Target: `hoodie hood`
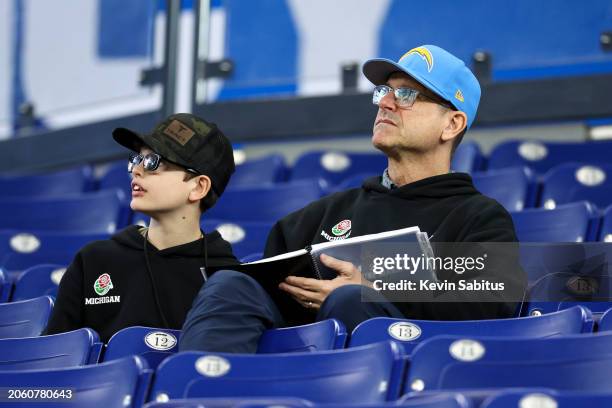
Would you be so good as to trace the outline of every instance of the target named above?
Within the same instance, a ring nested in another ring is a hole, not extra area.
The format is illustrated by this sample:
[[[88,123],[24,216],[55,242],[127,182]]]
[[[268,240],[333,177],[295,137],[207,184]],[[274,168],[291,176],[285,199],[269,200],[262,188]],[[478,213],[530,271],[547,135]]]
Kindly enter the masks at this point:
[[[200,258],[203,254],[203,247],[202,238],[194,241],[161,250],[159,250],[149,243],[147,250],[159,256],[165,257],[176,256],[189,258],[194,257]],[[144,227],[136,225],[131,225],[113,235],[110,239],[121,245],[134,249],[142,251],[144,246],[144,239],[143,231]],[[227,241],[223,240],[218,231],[214,231],[206,235],[206,242],[209,258],[227,259],[236,262],[232,252],[231,246]],[[211,262],[212,265],[217,262]]]
[[[478,193],[473,184],[471,176],[466,173],[449,173],[430,177],[393,189],[389,189],[382,185],[380,176],[373,177],[365,180],[361,188],[367,191],[374,191],[395,196],[409,198],[415,198],[419,197],[428,198],[443,198],[451,196],[464,195],[472,195]]]

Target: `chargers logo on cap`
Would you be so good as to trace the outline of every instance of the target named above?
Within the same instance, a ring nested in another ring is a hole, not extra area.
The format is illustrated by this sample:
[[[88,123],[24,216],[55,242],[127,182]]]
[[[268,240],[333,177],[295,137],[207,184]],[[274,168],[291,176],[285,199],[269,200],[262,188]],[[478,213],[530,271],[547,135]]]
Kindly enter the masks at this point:
[[[434,62],[433,57],[431,53],[427,48],[423,47],[417,47],[412,49],[407,52],[401,57],[399,61],[403,61],[402,60],[410,55],[415,54],[419,55],[426,63],[427,65],[428,72],[431,72]]]

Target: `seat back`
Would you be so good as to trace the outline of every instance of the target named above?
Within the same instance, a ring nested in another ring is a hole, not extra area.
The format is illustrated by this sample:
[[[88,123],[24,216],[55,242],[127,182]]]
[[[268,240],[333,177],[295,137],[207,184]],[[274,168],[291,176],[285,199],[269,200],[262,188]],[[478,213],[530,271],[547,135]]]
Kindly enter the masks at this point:
[[[600,241],[608,242],[612,242],[612,206],[609,206],[604,210],[603,215],[599,236]]]
[[[264,184],[272,184],[285,181],[287,173],[287,168],[285,164],[283,156],[279,154],[272,154],[266,156],[254,159],[247,159],[244,163],[237,165],[235,172],[231,177],[228,186],[229,188],[240,187],[258,186]]]
[[[451,162],[451,170],[458,172],[472,173],[481,169],[483,164],[484,158],[477,143],[472,141],[462,141],[454,152]]]
[[[35,369],[47,369],[69,367],[86,365],[90,362],[97,362],[100,346],[98,334],[94,330],[83,328],[74,331],[53,335],[33,337],[0,339],[0,371],[7,371]]]
[[[68,232],[36,231],[9,230],[0,232],[0,265],[6,269],[21,271],[38,264],[69,264],[79,250],[89,242],[105,239],[109,237],[108,233],[94,234],[72,233]]]
[[[488,337],[440,336],[427,340],[416,347],[411,357],[410,369],[405,386],[405,391],[472,389],[479,388],[532,387],[543,387],[565,390],[601,391],[610,390],[612,386],[612,333],[608,333],[572,335],[545,339]]]
[[[586,408],[612,406],[612,393],[599,393],[575,392],[548,390],[531,390],[529,391],[502,391],[494,395],[483,403],[482,408],[505,408],[528,407],[544,407],[567,408]]]
[[[142,406],[151,376],[151,371],[147,367],[145,361],[134,355],[126,358],[105,363],[88,365],[79,367],[43,370],[0,371],[0,385],[16,388],[56,389],[61,392],[55,400],[65,403],[69,398],[70,406],[83,406],[114,408],[134,408]],[[41,402],[28,401],[27,406],[31,408],[42,408],[50,406],[48,399]],[[18,402],[3,402],[3,407],[23,407],[23,401],[15,400]]]
[[[303,154],[299,157],[295,163],[291,171],[290,180],[298,180],[318,178],[324,180],[331,185],[336,185],[342,181],[353,175],[361,173],[382,174],[387,165],[387,157],[381,153],[374,152],[370,153],[345,152],[337,151],[314,151]]]
[[[612,141],[562,142],[516,141],[508,141],[497,145],[491,153],[488,162],[488,169],[496,169],[517,166],[527,166],[533,169],[537,174],[542,174],[558,165],[569,162],[582,162],[596,164],[602,164],[609,163],[612,152]]]
[[[90,190],[92,186],[92,169],[88,166],[80,167],[56,172],[39,174],[19,175],[0,175],[0,190],[3,198],[12,197],[22,197],[26,198],[45,197],[56,197],[68,194],[79,194]]]
[[[535,179],[532,171],[525,167],[515,167],[481,172],[472,174],[474,186],[484,195],[492,198],[496,200],[509,211],[519,211],[534,205],[535,191]]]
[[[122,194],[118,191],[99,192],[51,198],[25,199],[21,198],[7,199],[0,200],[0,229],[69,232],[78,232],[96,234],[112,233],[118,228],[123,226],[125,222],[122,207]]]
[[[527,337],[536,337],[543,338],[563,335],[593,332],[593,319],[589,310],[578,306],[572,308],[558,312],[536,317],[525,317],[502,319],[463,321],[435,321],[381,318],[369,319],[356,327],[350,337],[349,347],[353,347],[386,340],[394,340],[403,346],[406,353],[410,354],[418,344],[430,338],[441,335],[488,336]]]
[[[576,163],[566,163],[553,168],[544,175],[542,181],[542,188],[540,201],[540,205],[545,208],[554,208],[558,205],[579,201],[587,201],[601,208],[605,208],[612,204],[612,165],[606,164],[595,165]]]
[[[300,209],[309,203],[321,197],[322,188],[317,180],[306,180],[297,182],[246,188],[236,188],[226,190],[214,207],[207,211],[206,215],[207,219],[220,219],[235,222],[246,221],[273,222],[296,210]]]
[[[155,369],[160,364],[162,360],[178,351],[178,341],[180,334],[180,330],[154,328],[138,326],[123,329],[114,334],[109,340],[103,357],[103,361],[107,361],[119,359],[132,355],[138,355],[146,360],[150,368]]]
[[[222,237],[232,245],[234,255],[239,259],[245,256],[255,253],[263,252],[268,235],[272,227],[272,222],[247,221],[243,222],[227,222],[220,220],[210,220],[205,216],[202,220],[201,225],[202,229],[207,233],[215,230],[219,231]]]
[[[11,338],[39,336],[46,326],[53,306],[53,299],[48,296],[42,296],[37,298],[16,302],[0,304],[0,339]]]
[[[511,213],[519,241],[524,242],[582,242],[592,240],[596,235],[597,226],[598,220],[596,210],[586,201],[563,205],[551,210],[545,209],[528,209],[521,211]]]
[[[56,297],[59,284],[66,270],[66,266],[54,264],[43,264],[34,266],[25,270],[17,279],[14,285],[13,293],[11,297],[11,301],[20,301],[35,298],[41,296],[51,296]]]
[[[396,399],[404,360],[400,349],[395,343],[386,342],[347,350],[324,351],[315,353],[274,354],[258,355],[188,352],[180,353],[165,360],[158,368],[150,399],[161,401],[166,399],[204,397],[287,397],[302,398],[321,403],[345,403],[347,398],[362,403],[379,403]]]
[[[347,336],[346,328],[340,321],[333,319],[328,319],[307,325],[300,326],[267,330],[263,334],[260,339],[257,350],[258,354],[273,353],[308,352],[338,349],[343,349]]]

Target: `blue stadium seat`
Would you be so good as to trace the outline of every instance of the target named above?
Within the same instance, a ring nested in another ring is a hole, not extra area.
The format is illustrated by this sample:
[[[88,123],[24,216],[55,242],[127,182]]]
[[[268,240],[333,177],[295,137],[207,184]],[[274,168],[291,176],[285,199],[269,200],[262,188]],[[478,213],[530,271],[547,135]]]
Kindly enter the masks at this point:
[[[44,370],[0,371],[0,387],[68,390],[72,393],[64,392],[63,397],[72,396],[69,405],[59,397],[51,404],[48,399],[41,402],[27,401],[28,408],[42,408],[63,405],[79,407],[132,408],[141,407],[144,401],[146,391],[151,379],[151,371],[147,367],[145,361],[138,357],[132,356],[127,358],[106,363],[88,365],[79,367]],[[3,401],[2,407],[25,407],[22,399],[14,402]]]
[[[334,319],[329,319],[302,326],[266,330],[259,341],[257,354],[275,353],[306,352],[340,349],[344,348],[347,337],[346,329],[342,323]]]
[[[26,197],[30,198],[39,197],[57,197],[69,194],[77,194],[89,191],[92,187],[92,169],[88,166],[81,167],[57,172],[25,175],[0,175],[0,190],[3,198],[14,197]]]
[[[207,219],[219,219],[235,222],[244,221],[275,222],[286,215],[303,207],[322,196],[322,187],[318,180],[304,180],[295,182],[255,187],[245,187],[229,189],[225,191],[214,207],[207,211],[204,216]]]
[[[562,205],[552,210],[544,209],[528,209],[521,211],[511,213],[519,241],[524,242],[581,242],[593,240],[596,236],[598,220],[596,210],[593,206],[586,202],[575,203]]]
[[[573,335],[543,339],[446,336],[438,336],[425,341],[415,348],[410,361],[410,367],[404,391],[479,389],[513,387],[543,387],[563,390],[604,391],[612,389],[612,333]]]
[[[362,173],[375,174],[382,174],[387,165],[387,157],[381,153],[354,153],[334,151],[314,151],[303,154],[298,158],[291,171],[290,180],[299,180],[317,178],[322,179],[331,185],[337,185],[342,181],[353,175]]]
[[[600,241],[608,242],[612,242],[612,206],[610,206],[604,210],[603,215],[599,238]]]
[[[535,179],[531,169],[524,167],[515,167],[476,173],[472,175],[474,186],[483,194],[496,200],[509,211],[519,211],[525,208],[534,206],[535,202]]]
[[[103,175],[99,180],[97,186],[98,190],[114,190],[118,189],[124,192],[126,197],[131,197],[131,177],[127,170],[127,154],[125,159],[110,164]]]
[[[261,260],[263,257],[263,253],[261,252],[257,252],[259,253],[252,253],[243,257],[239,258],[240,262],[245,263],[253,262],[259,260]]]
[[[0,267],[0,303],[7,302],[11,294],[12,288],[12,284],[5,274],[4,270]]]
[[[602,332],[604,331],[608,331],[612,330],[612,307],[605,312],[603,314],[598,324],[598,331]]]
[[[124,214],[122,206],[122,195],[120,191],[105,191],[99,192],[67,196],[59,198],[51,198],[29,199],[20,198],[0,200],[0,229],[69,232],[78,232],[96,234],[111,233],[125,224]]]
[[[463,141],[458,146],[452,158],[451,165],[451,171],[460,172],[470,173],[481,170],[484,160],[482,153],[477,143],[472,141]]]
[[[44,231],[31,232],[19,231],[6,231],[0,231],[0,267],[10,271],[21,271],[38,264],[69,264],[79,250],[89,242],[108,238],[109,234],[103,233],[99,234],[63,233]]]
[[[558,205],[579,201],[587,201],[602,208],[608,207],[612,202],[612,165],[608,164],[593,165],[589,165],[577,163],[567,163],[555,167],[549,171],[543,176],[540,203],[544,208],[554,208]]]
[[[160,402],[168,399],[207,397],[290,397],[307,399],[317,403],[343,403],[347,398],[364,404],[391,401],[397,399],[404,359],[400,347],[390,341],[352,349],[308,353],[253,355],[195,352],[184,352],[168,358],[158,368],[149,399]]]
[[[178,341],[180,334],[180,330],[154,328],[138,326],[123,329],[114,334],[109,340],[103,357],[103,361],[108,361],[122,358],[132,355],[138,355],[146,360],[150,368],[155,369],[160,364],[162,360],[178,351]]]
[[[43,296],[37,298],[16,302],[0,304],[0,339],[10,338],[39,336],[46,326],[49,317],[53,306],[53,299],[48,296]]]
[[[214,230],[218,230],[223,238],[231,244],[235,256],[240,259],[245,256],[255,253],[263,252],[269,232],[272,227],[272,222],[259,222],[255,221],[241,222],[226,222],[219,220],[210,220],[206,216],[202,217],[201,226],[206,233],[210,233]]]
[[[573,392],[548,390],[530,391],[503,391],[494,395],[484,402],[481,408],[519,408],[523,407],[580,408],[607,407],[612,406],[612,393],[608,392],[603,393]]]
[[[361,187],[364,181],[369,178],[377,176],[380,177],[382,173],[379,174],[368,172],[364,173],[358,173],[351,176],[343,180],[338,184],[334,186],[330,186],[329,191],[330,192],[342,191],[354,188],[358,188]]]
[[[0,371],[7,371],[37,369],[48,369],[81,366],[90,363],[97,363],[102,345],[96,332],[87,328],[83,328],[74,331],[53,335],[33,337],[0,339]]]
[[[417,345],[430,338],[440,335],[529,337],[543,338],[569,334],[587,333],[593,331],[593,319],[590,310],[577,306],[569,309],[537,317],[524,317],[504,319],[479,320],[469,321],[432,321],[386,318],[376,318],[365,321],[356,327],[350,337],[349,348],[386,340],[394,340],[403,346],[406,353],[410,354]]]
[[[549,142],[527,141],[509,141],[497,145],[491,153],[488,162],[488,169],[495,169],[518,166],[528,166],[539,174],[543,174],[547,171],[558,165],[569,162],[580,162],[594,164],[608,164],[612,155],[612,141],[580,142]]]
[[[288,171],[283,156],[279,154],[272,154],[270,155],[254,159],[248,159],[243,163],[236,166],[236,171],[231,177],[227,188],[257,186],[264,184],[272,184],[285,181]]]
[[[43,264],[31,267],[22,272],[14,283],[14,287],[11,299],[14,302],[38,297],[46,295],[56,297],[60,281],[66,270],[66,266],[55,264]]]

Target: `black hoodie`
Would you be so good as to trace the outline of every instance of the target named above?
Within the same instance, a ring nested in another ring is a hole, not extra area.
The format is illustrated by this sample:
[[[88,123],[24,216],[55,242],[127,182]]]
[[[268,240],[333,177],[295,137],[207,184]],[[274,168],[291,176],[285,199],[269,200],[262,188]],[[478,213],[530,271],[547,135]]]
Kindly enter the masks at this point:
[[[204,265],[203,239],[159,251],[147,242],[147,252],[154,285],[152,284],[145,257],[144,248],[145,240],[140,226],[130,226],[112,236],[111,239],[90,243],[80,250],[62,278],[54,308],[45,333],[51,334],[89,327],[97,331],[102,341],[106,342],[116,332],[124,328],[137,325],[162,328],[180,329],[196,295],[204,282],[200,269]],[[216,231],[206,235],[207,265],[212,266],[237,263],[229,244]],[[156,296],[159,302],[157,307]]]
[[[339,238],[331,230],[342,221],[350,220],[350,230],[343,230],[342,238],[364,235],[414,226],[427,233],[433,242],[516,242],[517,240],[511,216],[498,202],[481,194],[473,185],[471,177],[464,173],[451,173],[423,179],[391,190],[381,184],[381,177],[375,177],[365,180],[362,187],[332,194],[317,201],[277,222],[269,235],[264,254],[267,257],[304,248],[309,245]],[[457,320],[506,317],[514,312],[513,305],[500,305],[493,303],[488,305],[448,304],[444,307],[423,304],[395,303],[408,318],[440,320]]]

